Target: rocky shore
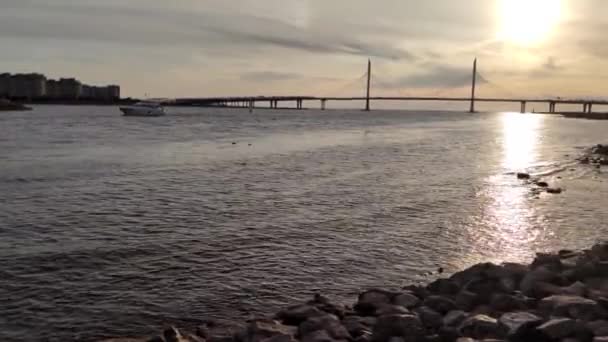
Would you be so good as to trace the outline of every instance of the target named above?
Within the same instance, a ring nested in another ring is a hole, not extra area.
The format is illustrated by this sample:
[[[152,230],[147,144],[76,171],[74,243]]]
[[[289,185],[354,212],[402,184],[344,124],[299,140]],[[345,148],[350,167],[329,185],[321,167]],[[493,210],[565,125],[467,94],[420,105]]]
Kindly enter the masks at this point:
[[[4,99],[0,99],[0,111],[17,111],[30,110],[32,109],[28,107],[21,104],[18,104]]]
[[[540,341],[597,342],[608,341],[608,243],[602,243],[582,251],[563,250],[553,254],[538,254],[531,264],[508,263],[497,265],[489,263],[479,264],[445,278],[438,279],[424,286],[413,285],[397,290],[371,289],[361,293],[352,307],[337,303],[319,294],[307,302],[286,308],[272,317],[231,324],[220,324],[212,321],[189,333],[170,326],[156,337],[111,339],[104,342],[294,342],[417,342],[456,341],[463,342],[486,341]]]

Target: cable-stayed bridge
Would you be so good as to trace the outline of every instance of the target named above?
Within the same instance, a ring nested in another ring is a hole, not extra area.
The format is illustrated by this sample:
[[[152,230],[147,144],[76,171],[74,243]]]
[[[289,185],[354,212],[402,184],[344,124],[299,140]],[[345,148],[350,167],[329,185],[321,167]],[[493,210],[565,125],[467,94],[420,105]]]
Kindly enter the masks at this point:
[[[304,102],[319,101],[320,109],[325,110],[329,101],[336,102],[350,102],[359,101],[365,103],[364,110],[370,111],[372,102],[385,101],[389,102],[408,101],[449,102],[468,102],[470,106],[470,112],[475,112],[476,103],[512,103],[520,105],[520,112],[526,113],[528,104],[548,104],[548,113],[557,113],[557,106],[561,104],[570,105],[580,105],[581,113],[592,113],[594,105],[608,105],[608,100],[596,99],[584,99],[553,97],[539,98],[532,98],[518,97],[499,85],[489,80],[477,70],[477,61],[475,59],[471,75],[465,77],[471,82],[470,95],[464,96],[449,96],[444,93],[453,90],[453,87],[443,87],[429,96],[411,95],[387,96],[371,96],[372,80],[371,62],[368,62],[367,71],[361,76],[349,82],[341,88],[346,89],[352,86],[361,86],[364,81],[364,95],[358,96],[246,96],[224,97],[180,98],[174,100],[170,105],[185,106],[196,106],[250,108],[267,108],[271,109],[286,108],[304,109]],[[476,96],[479,81],[483,81],[483,85],[512,95],[508,97],[482,97]],[[466,80],[456,80],[458,84]]]

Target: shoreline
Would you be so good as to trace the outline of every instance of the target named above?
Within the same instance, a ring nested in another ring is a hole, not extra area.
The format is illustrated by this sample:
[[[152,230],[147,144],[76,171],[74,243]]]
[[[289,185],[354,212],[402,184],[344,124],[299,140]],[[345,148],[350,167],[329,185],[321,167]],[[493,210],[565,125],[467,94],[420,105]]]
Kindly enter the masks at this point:
[[[331,342],[335,341],[378,342],[457,341],[461,342],[488,341],[608,341],[608,243],[601,243],[580,251],[562,250],[552,254],[538,253],[530,264],[506,263],[500,265],[481,263],[445,278],[441,278],[424,285],[409,285],[400,290],[371,289],[360,293],[353,306],[336,303],[318,293],[310,301],[285,308],[271,317],[220,324],[212,320],[190,333],[169,326],[159,335],[150,337],[105,339],[104,342],[262,342]]]
[[[16,103],[6,100],[0,99],[0,112],[7,111],[5,112],[12,111],[28,111],[33,109],[22,104]]]

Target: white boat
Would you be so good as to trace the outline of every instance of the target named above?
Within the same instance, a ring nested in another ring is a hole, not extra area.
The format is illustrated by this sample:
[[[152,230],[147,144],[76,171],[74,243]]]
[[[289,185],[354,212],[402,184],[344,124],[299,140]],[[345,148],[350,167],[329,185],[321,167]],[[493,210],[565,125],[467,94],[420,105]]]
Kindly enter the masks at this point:
[[[125,106],[119,107],[124,116],[161,116],[165,115],[164,107],[163,109],[162,104],[158,102],[146,101],[142,101],[129,106]]]

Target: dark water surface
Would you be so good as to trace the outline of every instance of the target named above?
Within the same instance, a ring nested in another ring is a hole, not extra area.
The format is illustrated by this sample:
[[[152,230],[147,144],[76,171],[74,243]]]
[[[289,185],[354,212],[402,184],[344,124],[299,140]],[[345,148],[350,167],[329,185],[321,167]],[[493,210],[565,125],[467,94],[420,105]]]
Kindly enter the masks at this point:
[[[368,113],[357,111],[260,111],[174,108],[166,118],[124,118],[112,107],[47,107],[24,113],[0,114],[0,334],[1,340],[90,340],[100,337],[156,333],[163,324],[193,325],[205,318],[241,318],[270,313],[282,306],[306,298],[318,290],[350,303],[359,289],[374,286],[395,287],[428,279],[419,275],[442,266],[450,273],[479,261],[528,260],[535,251],[563,248],[580,248],[606,237],[608,188],[605,173],[573,163],[581,148],[606,141],[608,122],[567,119],[549,116],[506,113],[481,114],[383,111]],[[517,171],[529,171],[566,190],[562,195],[533,195],[530,186],[514,178]]]

